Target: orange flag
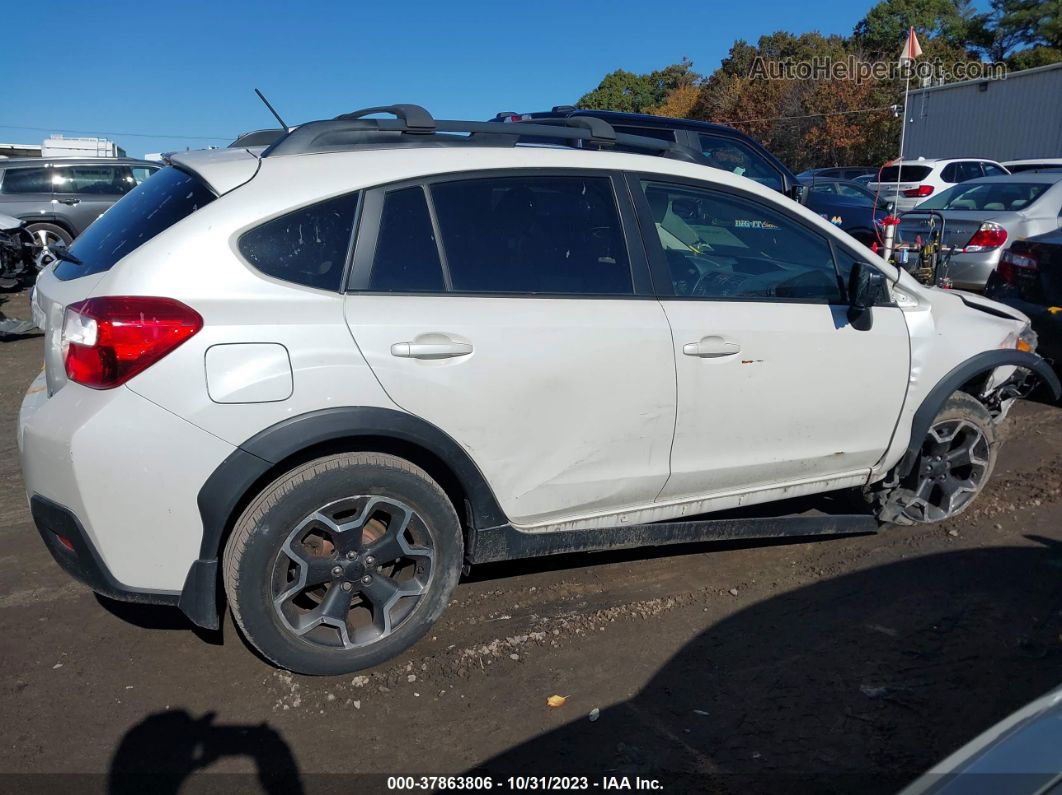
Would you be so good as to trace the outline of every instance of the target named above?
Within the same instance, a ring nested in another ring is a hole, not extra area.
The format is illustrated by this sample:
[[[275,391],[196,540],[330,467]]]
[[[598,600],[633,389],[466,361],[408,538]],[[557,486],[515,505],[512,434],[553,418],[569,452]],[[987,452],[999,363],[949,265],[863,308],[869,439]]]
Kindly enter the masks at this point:
[[[909,30],[908,36],[900,56],[899,61],[901,65],[905,63],[909,62],[922,55],[922,49],[919,44],[913,25]]]

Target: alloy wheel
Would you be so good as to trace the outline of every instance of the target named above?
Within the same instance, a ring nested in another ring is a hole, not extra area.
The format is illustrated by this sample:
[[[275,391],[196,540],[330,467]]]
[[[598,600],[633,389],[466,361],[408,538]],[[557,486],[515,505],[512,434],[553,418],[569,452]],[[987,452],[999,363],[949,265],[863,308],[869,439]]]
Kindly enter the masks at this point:
[[[939,422],[931,427],[923,444],[915,470],[916,480],[913,490],[913,496],[907,503],[905,512],[913,519],[928,522],[941,521],[957,514],[973,499],[984,485],[990,462],[990,443],[981,429],[969,421],[957,419]]]
[[[428,526],[412,507],[398,500],[379,496],[356,496],[332,502],[310,513],[289,533],[275,561],[272,576],[273,605],[279,620],[290,632],[309,643],[339,649],[363,648],[392,634],[405,623],[428,590],[433,571],[435,541]]]

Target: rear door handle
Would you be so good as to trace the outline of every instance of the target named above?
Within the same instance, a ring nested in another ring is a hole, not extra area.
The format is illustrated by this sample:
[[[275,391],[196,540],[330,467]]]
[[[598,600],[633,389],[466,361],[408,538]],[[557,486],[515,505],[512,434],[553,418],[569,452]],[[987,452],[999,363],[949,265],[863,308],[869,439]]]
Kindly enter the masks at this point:
[[[443,342],[395,342],[389,350],[394,357],[433,360],[451,358],[471,354],[473,350],[472,344],[453,341]]]
[[[682,350],[684,355],[702,358],[719,358],[733,355],[739,353],[741,349],[738,343],[719,336],[707,336],[696,342],[691,342],[684,345]]]

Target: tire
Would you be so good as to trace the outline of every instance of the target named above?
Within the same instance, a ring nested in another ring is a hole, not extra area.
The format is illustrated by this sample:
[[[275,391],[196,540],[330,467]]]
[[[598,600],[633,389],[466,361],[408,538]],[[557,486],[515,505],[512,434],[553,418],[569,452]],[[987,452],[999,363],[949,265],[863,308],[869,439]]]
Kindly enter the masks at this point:
[[[69,246],[73,240],[73,236],[63,227],[49,223],[42,222],[27,225],[26,229],[33,237],[36,244],[41,246],[41,250],[36,256],[36,270],[41,270],[51,264],[55,258],[45,251],[54,242],[61,242],[65,246]]]
[[[966,392],[955,392],[945,403],[932,422],[911,472],[904,479],[885,499],[879,518],[899,524],[930,524],[945,521],[959,515],[971,505],[990,479],[997,458],[999,445],[995,422],[985,406]]]
[[[223,553],[224,585],[235,622],[246,640],[273,664],[299,673],[317,675],[344,674],[378,664],[397,655],[417,641],[438,619],[456,586],[463,563],[463,540],[460,522],[448,497],[426,472],[401,458],[377,453],[347,453],[315,459],[287,473],[266,487],[240,515]]]

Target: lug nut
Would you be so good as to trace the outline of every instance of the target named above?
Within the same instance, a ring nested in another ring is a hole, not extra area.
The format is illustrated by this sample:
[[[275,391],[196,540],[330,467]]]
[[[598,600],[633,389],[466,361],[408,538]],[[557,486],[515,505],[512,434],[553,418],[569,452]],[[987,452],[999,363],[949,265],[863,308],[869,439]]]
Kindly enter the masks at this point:
[[[365,558],[365,564],[369,566],[371,566],[375,563],[375,559],[374,557],[370,555]]]
[[[339,566],[334,566],[331,572],[334,578],[340,577],[343,573],[343,569]]]
[[[349,560],[353,560],[357,558],[357,553],[354,551],[350,551],[346,554],[346,558]]]
[[[372,576],[370,575],[366,575],[362,577],[361,582],[364,584],[370,584],[372,581]]]
[[[348,591],[348,592],[352,590],[352,583],[348,582],[343,582],[341,587],[343,591]]]

